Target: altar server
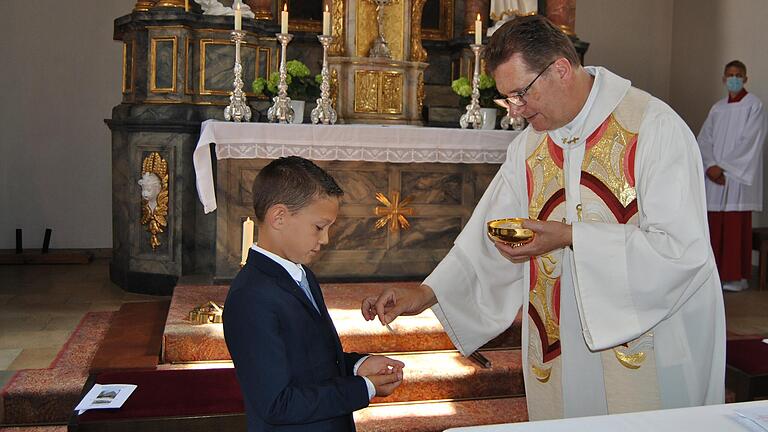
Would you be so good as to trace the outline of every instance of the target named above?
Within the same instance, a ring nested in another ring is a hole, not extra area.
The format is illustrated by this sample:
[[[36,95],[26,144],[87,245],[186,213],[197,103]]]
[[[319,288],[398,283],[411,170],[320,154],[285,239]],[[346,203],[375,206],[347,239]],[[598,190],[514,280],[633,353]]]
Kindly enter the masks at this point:
[[[766,135],[766,115],[761,101],[744,87],[748,79],[745,64],[735,59],[726,65],[722,81],[729,95],[714,104],[699,134],[698,139],[707,179],[705,183],[710,231],[712,245],[724,290],[739,291],[747,288],[751,273],[752,235],[751,212],[762,211],[763,161],[762,153]]]
[[[669,106],[602,67],[582,67],[572,44],[564,33],[541,15],[513,19],[493,34],[486,52],[487,65],[513,114],[525,116],[530,125],[509,146],[507,157],[446,257],[417,289],[387,289],[377,297],[363,299],[362,314],[369,320],[377,316],[385,325],[401,314],[414,314],[431,307],[457,348],[467,356],[510,326],[521,307],[523,315],[522,357],[529,417],[538,420],[722,403],[724,398],[725,320],[719,277],[709,243],[701,157],[693,133]],[[509,217],[531,218],[523,225],[536,232],[532,242],[515,248],[488,240],[486,222]]]
[[[336,219],[342,191],[333,178],[309,160],[293,156],[275,160],[262,169],[254,181],[253,199],[258,228],[258,243],[251,248],[245,265],[233,282],[226,300],[223,315],[224,337],[234,364],[243,396],[249,431],[355,431],[352,411],[366,407],[373,396],[388,396],[401,383],[403,363],[387,357],[344,352],[315,277],[307,266],[328,241],[329,229]]]

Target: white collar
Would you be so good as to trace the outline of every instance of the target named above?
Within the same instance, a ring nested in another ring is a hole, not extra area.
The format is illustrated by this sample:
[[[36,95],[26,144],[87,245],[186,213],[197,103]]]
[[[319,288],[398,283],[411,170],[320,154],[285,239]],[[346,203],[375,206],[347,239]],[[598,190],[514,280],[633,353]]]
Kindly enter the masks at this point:
[[[557,146],[564,147],[563,138],[569,140],[576,136],[580,139],[576,145],[584,143],[591,133],[595,131],[614,110],[631,86],[631,82],[617,75],[602,67],[584,66],[585,70],[595,78],[587,100],[577,116],[564,127],[548,132]]]
[[[303,267],[274,253],[260,247],[255,242],[251,248],[253,250],[262,254],[271,259],[284,268],[298,284],[303,279],[304,273]]]

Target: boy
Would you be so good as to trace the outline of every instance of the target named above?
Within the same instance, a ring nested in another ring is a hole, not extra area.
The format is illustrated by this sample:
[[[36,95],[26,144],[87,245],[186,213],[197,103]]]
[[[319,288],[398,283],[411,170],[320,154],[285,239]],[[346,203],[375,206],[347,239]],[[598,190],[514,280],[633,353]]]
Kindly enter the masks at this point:
[[[752,212],[761,212],[763,207],[763,148],[768,127],[762,102],[744,87],[748,79],[745,64],[735,59],[725,65],[722,81],[729,95],[715,103],[712,107],[698,137],[707,181],[705,182],[710,238],[723,290],[730,291],[740,291],[747,288],[752,272]]]
[[[302,431],[355,431],[352,411],[366,407],[373,396],[388,396],[401,383],[403,363],[385,357],[343,352],[337,333],[326,308],[320,288],[313,274],[306,266],[328,241],[329,228],[335,221],[343,192],[331,176],[309,160],[293,156],[274,160],[260,171],[253,184],[253,199],[258,231],[258,244],[253,245],[245,265],[233,282],[226,300],[223,319],[225,339],[233,360],[244,399],[249,431],[281,430]]]

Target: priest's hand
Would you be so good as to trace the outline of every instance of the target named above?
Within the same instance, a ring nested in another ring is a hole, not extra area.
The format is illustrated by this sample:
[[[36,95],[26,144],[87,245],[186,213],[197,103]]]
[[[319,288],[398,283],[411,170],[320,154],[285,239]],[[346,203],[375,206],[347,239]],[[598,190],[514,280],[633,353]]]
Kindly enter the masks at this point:
[[[551,221],[523,220],[522,226],[535,232],[534,240],[529,243],[518,247],[513,247],[500,242],[496,242],[495,246],[504,257],[513,262],[518,263],[526,262],[532,257],[539,256],[572,244],[572,226],[561,222]]]
[[[370,355],[361,363],[357,370],[357,376],[365,376],[384,373],[401,372],[405,365],[402,361],[395,360],[385,356],[377,355]]]
[[[382,325],[387,325],[400,315],[416,315],[438,302],[432,290],[429,286],[423,284],[415,288],[389,288],[380,293],[378,297],[367,297],[362,301],[361,312],[367,321],[373,320],[377,315]]]
[[[366,375],[366,377],[373,383],[376,390],[376,396],[383,397],[391,395],[398,386],[402,383],[403,377],[402,369],[398,371],[391,371],[379,374]]]
[[[706,169],[706,174],[709,179],[717,184],[721,185],[725,185],[725,176],[724,171],[720,166],[714,165]]]

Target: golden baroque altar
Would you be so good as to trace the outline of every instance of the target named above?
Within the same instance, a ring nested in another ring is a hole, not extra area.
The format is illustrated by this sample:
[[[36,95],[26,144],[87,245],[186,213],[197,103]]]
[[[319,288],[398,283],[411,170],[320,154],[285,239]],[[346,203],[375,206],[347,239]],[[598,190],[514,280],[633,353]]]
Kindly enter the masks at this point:
[[[330,67],[332,94],[340,121],[344,123],[408,124],[423,125],[422,110],[425,95],[424,88],[424,72],[428,65],[426,61],[427,55],[421,43],[421,15],[425,0],[388,0],[386,6],[378,5],[382,12],[377,14],[377,3],[373,0],[354,1],[334,0],[332,8],[332,33],[334,41],[330,49],[328,62]],[[379,35],[379,28],[389,48],[390,57],[370,57],[371,52]]]

